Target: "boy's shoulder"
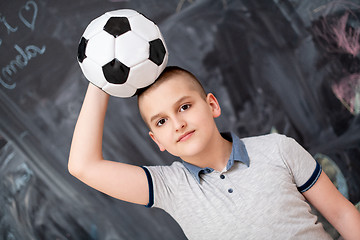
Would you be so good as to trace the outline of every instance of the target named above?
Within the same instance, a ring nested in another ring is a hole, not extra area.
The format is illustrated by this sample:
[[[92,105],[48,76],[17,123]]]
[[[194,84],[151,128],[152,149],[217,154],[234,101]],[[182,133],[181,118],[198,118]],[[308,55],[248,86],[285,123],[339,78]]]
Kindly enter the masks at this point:
[[[151,172],[155,172],[153,171],[159,172],[163,174],[165,173],[175,177],[175,176],[179,177],[179,175],[184,175],[186,172],[186,168],[182,162],[178,160],[176,160],[171,163],[172,164],[164,165],[146,166]]]
[[[287,149],[294,147],[295,140],[292,138],[282,134],[276,133],[269,133],[271,134],[267,134],[255,136],[240,138],[243,142],[248,153],[252,154],[256,153],[259,154],[263,153],[269,156],[272,155],[276,155],[284,151],[287,151]]]
[[[246,144],[244,145],[257,144],[264,144],[269,145],[278,144],[281,142],[285,141],[290,138],[285,135],[277,133],[271,133],[267,134],[259,135],[247,137],[240,138]]]
[[[160,165],[146,166],[146,168],[150,171],[153,183],[157,188],[158,189],[163,189],[167,188],[172,189],[177,189],[180,183],[191,181],[195,180],[191,174],[186,168],[183,163],[178,160],[173,161],[170,165]]]

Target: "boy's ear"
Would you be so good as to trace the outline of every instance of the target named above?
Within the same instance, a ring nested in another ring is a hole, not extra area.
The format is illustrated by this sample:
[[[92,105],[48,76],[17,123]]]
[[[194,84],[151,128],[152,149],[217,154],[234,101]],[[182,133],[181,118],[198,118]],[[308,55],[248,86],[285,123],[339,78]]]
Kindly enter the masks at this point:
[[[157,144],[160,150],[161,151],[165,151],[165,149],[159,142],[151,131],[149,131],[149,135],[153,141]]]
[[[208,93],[206,98],[207,102],[209,105],[211,109],[213,117],[216,118],[220,116],[221,114],[221,109],[219,104],[216,98],[212,93]]]

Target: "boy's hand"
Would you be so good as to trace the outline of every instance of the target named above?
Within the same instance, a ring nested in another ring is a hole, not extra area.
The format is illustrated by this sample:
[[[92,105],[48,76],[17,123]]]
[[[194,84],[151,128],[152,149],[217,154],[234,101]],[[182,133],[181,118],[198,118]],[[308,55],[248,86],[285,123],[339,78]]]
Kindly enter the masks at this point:
[[[148,201],[149,192],[147,178],[143,169],[139,167],[127,164],[111,161],[104,160],[102,154],[102,139],[105,115],[109,98],[109,95],[90,83],[88,88],[79,116],[74,133],[70,153],[68,167],[70,173],[88,185],[98,190],[111,196],[126,201],[146,205]]]

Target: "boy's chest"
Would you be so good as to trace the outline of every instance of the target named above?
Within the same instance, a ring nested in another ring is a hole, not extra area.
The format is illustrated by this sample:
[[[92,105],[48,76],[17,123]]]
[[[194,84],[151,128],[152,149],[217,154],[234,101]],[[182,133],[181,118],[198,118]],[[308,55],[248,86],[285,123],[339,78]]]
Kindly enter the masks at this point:
[[[308,208],[302,196],[298,191],[287,169],[279,164],[270,163],[257,165],[255,162],[248,168],[244,164],[236,163],[230,171],[221,173],[216,171],[201,177],[201,184],[197,186],[180,186],[179,190],[182,194],[176,197],[177,207],[175,211],[171,214],[179,223],[184,231],[194,235],[195,239],[204,239],[204,235],[208,235],[212,239],[216,236],[227,239],[238,238],[237,234],[247,232],[254,232],[257,238],[265,237],[268,238],[274,231],[272,223],[286,221],[287,215],[292,214],[288,206]],[[267,234],[262,237],[262,233]],[[257,230],[261,227],[262,231]],[[287,211],[286,215],[283,211]]]

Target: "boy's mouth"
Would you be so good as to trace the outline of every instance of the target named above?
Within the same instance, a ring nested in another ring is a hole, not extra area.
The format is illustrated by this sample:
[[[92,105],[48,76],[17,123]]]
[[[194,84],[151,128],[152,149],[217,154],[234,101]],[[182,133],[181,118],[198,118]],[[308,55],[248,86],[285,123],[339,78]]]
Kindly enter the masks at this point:
[[[178,138],[177,142],[179,142],[184,141],[188,139],[192,136],[195,131],[196,130],[191,130],[193,131],[189,131],[183,134]]]

